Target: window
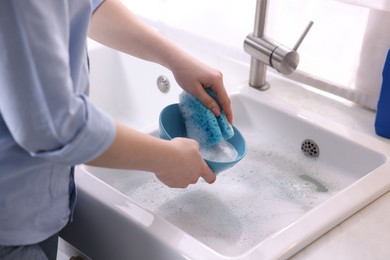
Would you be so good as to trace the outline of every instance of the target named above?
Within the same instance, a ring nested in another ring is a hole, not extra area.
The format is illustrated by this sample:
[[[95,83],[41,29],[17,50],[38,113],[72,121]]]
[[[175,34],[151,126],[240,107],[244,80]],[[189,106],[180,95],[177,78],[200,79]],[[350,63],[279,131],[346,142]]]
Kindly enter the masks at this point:
[[[314,25],[299,49],[301,60],[297,71],[289,77],[351,100],[375,110],[381,86],[381,72],[390,42],[390,0],[269,0],[266,29],[266,35],[285,46],[293,47],[304,29],[310,20],[314,21]],[[140,1],[124,0],[131,7],[138,8],[140,14],[169,37],[182,41],[187,44],[194,43],[198,46],[202,46],[216,53],[249,63],[249,56],[243,51],[243,42],[245,38],[253,29],[256,0],[191,0],[154,0],[142,1],[142,7],[139,6]],[[158,9],[154,8],[158,4]]]

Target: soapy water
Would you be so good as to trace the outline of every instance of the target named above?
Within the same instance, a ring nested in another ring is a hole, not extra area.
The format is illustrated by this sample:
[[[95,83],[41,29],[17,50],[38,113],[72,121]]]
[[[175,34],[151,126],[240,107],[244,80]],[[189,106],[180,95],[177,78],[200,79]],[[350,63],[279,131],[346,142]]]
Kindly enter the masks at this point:
[[[200,148],[200,152],[202,156],[202,158],[206,159],[210,161],[221,162],[228,162],[236,160],[238,156],[238,152],[237,151],[233,145],[227,141],[223,141],[209,147],[202,147]]]
[[[353,182],[355,178],[350,174],[323,164],[318,160],[305,157],[300,151],[300,148],[281,141],[276,144],[273,138],[262,137],[257,133],[246,131],[245,135],[248,142],[246,157],[232,168],[219,174],[216,182],[212,186],[203,181],[184,189],[172,189],[165,186],[151,175],[143,173],[123,172],[116,174],[112,172],[96,175],[126,195],[138,204],[165,219],[214,250],[224,255],[235,256],[246,252],[274,233],[289,225],[310,210]]]

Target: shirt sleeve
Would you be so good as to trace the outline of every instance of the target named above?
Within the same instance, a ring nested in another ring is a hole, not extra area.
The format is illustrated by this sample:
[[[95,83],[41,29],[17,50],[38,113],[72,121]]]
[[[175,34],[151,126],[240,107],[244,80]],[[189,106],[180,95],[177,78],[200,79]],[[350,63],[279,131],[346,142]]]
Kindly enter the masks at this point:
[[[115,126],[113,120],[107,115],[92,105],[86,96],[76,91],[77,84],[71,74],[69,49],[70,33],[70,27],[68,1],[36,0],[5,1],[0,9],[0,82],[0,112],[14,140],[22,148],[34,156],[69,165],[75,165],[95,158],[109,147],[115,137]]]
[[[96,9],[104,0],[92,0],[92,8],[94,12]]]

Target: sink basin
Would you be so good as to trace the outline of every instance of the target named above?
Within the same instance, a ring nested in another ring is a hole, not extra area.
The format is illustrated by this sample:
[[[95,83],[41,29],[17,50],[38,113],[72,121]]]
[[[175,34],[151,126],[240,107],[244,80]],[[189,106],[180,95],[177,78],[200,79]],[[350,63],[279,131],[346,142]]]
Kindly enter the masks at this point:
[[[85,229],[91,223],[77,223],[77,216],[82,220],[82,215],[101,215],[102,222],[95,223],[94,232],[102,227],[103,222],[111,228],[104,228],[106,250],[112,249],[110,254],[119,254],[116,259],[133,254],[144,257],[149,252],[142,247],[133,248],[131,253],[109,241],[110,236],[126,236],[134,240],[126,230],[131,230],[134,237],[148,234],[144,241],[160,245],[154,250],[169,255],[171,259],[269,259],[290,257],[338,224],[389,190],[390,180],[387,175],[390,171],[389,155],[384,144],[373,138],[347,128],[332,121],[249,87],[243,84],[230,94],[234,115],[234,124],[243,134],[247,143],[247,156],[232,168],[219,174],[216,183],[211,185],[201,181],[184,190],[171,189],[161,184],[150,172],[116,170],[86,166],[78,166],[76,177],[82,202],[86,204],[93,200],[97,206],[88,210],[76,209],[74,230]],[[107,102],[108,110],[118,118],[153,135],[158,136],[157,119],[153,116],[141,120],[143,115],[130,112],[120,115],[116,114],[112,106],[118,102],[113,102],[111,106]],[[65,236],[77,243],[77,247],[93,254],[92,246],[94,238],[88,237],[89,243],[85,245],[81,235],[72,235],[72,224]],[[153,107],[156,118],[160,108],[170,103],[176,102],[177,92],[168,93],[165,101]],[[309,155],[304,153],[307,149],[301,145],[306,141],[315,154]],[[111,216],[121,216],[121,221],[112,221],[117,218]]]

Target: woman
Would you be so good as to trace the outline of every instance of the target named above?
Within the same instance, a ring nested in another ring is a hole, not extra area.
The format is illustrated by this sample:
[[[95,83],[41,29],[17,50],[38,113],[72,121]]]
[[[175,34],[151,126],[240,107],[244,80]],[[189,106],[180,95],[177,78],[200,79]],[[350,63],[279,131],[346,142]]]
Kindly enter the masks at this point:
[[[156,138],[126,127],[92,105],[86,95],[88,88],[88,62],[86,50],[86,40],[88,33],[91,38],[108,46],[137,57],[161,64],[171,70],[180,86],[203,102],[217,117],[220,113],[218,105],[203,89],[210,86],[216,93],[228,120],[232,122],[230,102],[223,85],[221,73],[193,58],[139,20],[118,0],[57,0],[4,0],[0,9],[0,210],[0,259],[56,259],[58,233],[67,223],[71,217],[75,201],[75,192],[72,166],[83,163],[98,166],[127,169],[135,169],[154,172],[158,179],[169,187],[184,188],[196,182],[201,177],[211,184],[217,179],[202,159],[196,142],[190,139],[178,138],[168,141]]]

